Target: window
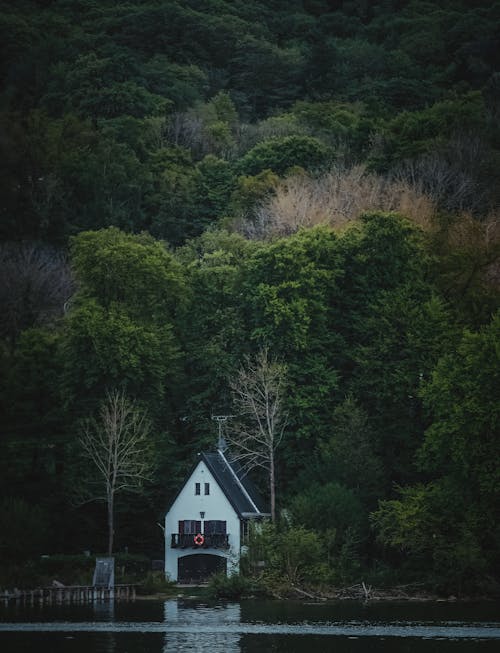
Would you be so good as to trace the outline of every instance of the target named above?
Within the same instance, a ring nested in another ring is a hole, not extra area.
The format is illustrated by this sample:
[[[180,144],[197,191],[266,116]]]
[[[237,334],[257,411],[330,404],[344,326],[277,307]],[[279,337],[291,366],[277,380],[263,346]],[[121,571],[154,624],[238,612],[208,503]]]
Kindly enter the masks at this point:
[[[195,495],[200,495],[201,493],[201,484],[199,483],[195,483]]]
[[[201,521],[193,520],[180,520],[179,523],[179,534],[189,535],[193,535],[201,533]]]
[[[204,486],[204,493],[205,495],[209,495],[210,493],[210,485],[209,483],[205,483]]]
[[[205,535],[227,534],[226,533],[226,521],[216,520],[207,520],[204,524],[204,531]]]
[[[240,534],[241,542],[247,544],[249,539],[249,522],[246,520],[242,520],[240,523]]]

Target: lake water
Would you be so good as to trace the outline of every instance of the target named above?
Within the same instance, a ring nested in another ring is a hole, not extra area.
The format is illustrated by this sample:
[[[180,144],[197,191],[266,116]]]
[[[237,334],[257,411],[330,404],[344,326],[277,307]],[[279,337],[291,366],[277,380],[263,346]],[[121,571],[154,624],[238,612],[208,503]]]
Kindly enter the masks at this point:
[[[131,603],[102,604],[75,606],[0,606],[0,652],[5,653],[165,653],[169,652],[232,653],[253,653],[265,651],[276,653],[379,653],[478,653],[500,651],[500,606],[492,602],[476,603],[352,602],[311,603],[249,600],[240,602],[202,602],[198,599],[179,598],[165,601],[139,601]]]

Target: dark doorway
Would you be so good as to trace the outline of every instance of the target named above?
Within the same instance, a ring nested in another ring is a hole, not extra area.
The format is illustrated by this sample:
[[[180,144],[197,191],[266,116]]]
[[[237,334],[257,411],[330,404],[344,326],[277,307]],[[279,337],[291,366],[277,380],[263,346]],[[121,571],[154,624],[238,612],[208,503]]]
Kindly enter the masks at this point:
[[[206,554],[194,554],[179,558],[178,563],[178,583],[198,583],[207,581],[213,575],[219,573],[227,573],[227,559],[221,556]]]

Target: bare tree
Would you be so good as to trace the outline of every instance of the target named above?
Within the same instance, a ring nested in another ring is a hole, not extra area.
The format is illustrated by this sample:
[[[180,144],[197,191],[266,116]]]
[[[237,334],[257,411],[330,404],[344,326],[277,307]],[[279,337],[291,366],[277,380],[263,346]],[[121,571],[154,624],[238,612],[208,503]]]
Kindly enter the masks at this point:
[[[318,224],[324,224],[337,228],[341,228],[357,220],[364,211],[378,210],[399,212],[423,228],[428,228],[431,220],[436,211],[436,204],[423,190],[405,179],[389,179],[369,172],[362,166],[346,168],[338,166],[316,179],[303,174],[290,177],[282,181],[274,193],[265,198],[263,202],[255,208],[254,215],[237,223],[237,228],[249,238],[262,239],[277,236],[285,236],[295,232],[302,227],[311,227]]]
[[[69,266],[63,253],[49,246],[32,242],[6,243],[0,245],[0,268],[1,272],[0,295],[0,333],[9,339],[13,347],[20,332],[24,329],[37,325],[49,323],[63,314],[65,304],[70,298],[74,290],[74,286]]]
[[[283,404],[286,376],[286,366],[270,358],[267,348],[263,348],[253,359],[247,357],[244,364],[230,383],[237,415],[237,419],[233,421],[227,433],[227,442],[232,452],[233,460],[237,461],[246,472],[256,467],[263,469],[268,477],[270,494],[271,516],[274,522],[276,515],[276,497],[275,452],[281,441],[287,422],[287,417],[283,409]]]
[[[391,173],[392,182],[398,182],[409,185],[419,193],[428,197],[436,206],[451,212],[471,211],[479,214],[488,204],[486,188],[480,185],[477,173],[480,168],[480,155],[474,163],[474,149],[480,150],[480,146],[471,138],[469,155],[471,159],[470,163],[466,166],[465,140],[450,142],[447,152],[433,151],[415,159],[403,161]]]
[[[84,494],[87,500],[101,500],[106,502],[107,508],[108,540],[108,555],[112,554],[114,535],[114,510],[115,494],[127,491],[138,491],[146,481],[150,480],[153,467],[152,449],[150,439],[151,428],[150,423],[144,412],[140,410],[134,401],[129,400],[121,390],[111,390],[101,404],[98,418],[87,419],[83,425],[80,443],[85,457],[92,465],[84,484]]]

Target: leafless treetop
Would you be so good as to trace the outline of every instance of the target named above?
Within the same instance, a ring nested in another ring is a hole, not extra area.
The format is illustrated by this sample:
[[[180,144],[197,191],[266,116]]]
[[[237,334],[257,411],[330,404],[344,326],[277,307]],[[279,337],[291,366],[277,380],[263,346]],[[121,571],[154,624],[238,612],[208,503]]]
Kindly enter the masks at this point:
[[[6,243],[0,245],[0,268],[1,272],[0,295],[0,327],[2,334],[14,341],[22,330],[37,325],[49,323],[64,313],[64,308],[74,291],[74,285],[69,265],[64,254],[47,245],[30,242]]]

